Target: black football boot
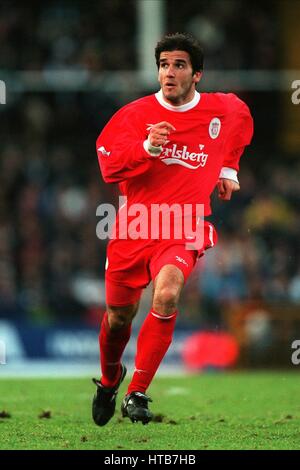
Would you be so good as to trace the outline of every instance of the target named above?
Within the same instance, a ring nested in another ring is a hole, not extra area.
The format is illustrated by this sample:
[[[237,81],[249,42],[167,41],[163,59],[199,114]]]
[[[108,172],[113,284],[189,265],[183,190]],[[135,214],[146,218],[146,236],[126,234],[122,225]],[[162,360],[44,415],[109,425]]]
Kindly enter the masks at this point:
[[[118,390],[126,375],[127,371],[125,365],[121,364],[121,375],[119,380],[117,384],[113,387],[110,388],[102,386],[101,381],[99,381],[94,378],[93,381],[96,385],[97,389],[93,399],[92,406],[92,416],[95,423],[100,426],[104,426],[113,416],[115,411],[116,403],[116,399],[118,392]]]
[[[146,424],[153,419],[153,415],[148,408],[148,402],[152,402],[152,399],[143,393],[139,392],[133,392],[125,396],[122,403],[121,407],[122,417],[129,417],[133,423],[140,421],[144,424]]]

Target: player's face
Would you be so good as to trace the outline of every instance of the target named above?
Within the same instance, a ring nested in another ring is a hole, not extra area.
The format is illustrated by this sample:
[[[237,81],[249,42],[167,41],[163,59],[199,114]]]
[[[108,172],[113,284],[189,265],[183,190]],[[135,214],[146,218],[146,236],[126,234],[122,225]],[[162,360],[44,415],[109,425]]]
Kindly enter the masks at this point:
[[[177,51],[165,51],[160,53],[159,70],[158,79],[161,86],[162,92],[165,100],[169,103],[176,106],[187,103],[193,99],[195,91],[195,86],[199,81],[201,77],[201,72],[196,72],[193,74],[192,66],[189,54],[185,51],[175,50]]]

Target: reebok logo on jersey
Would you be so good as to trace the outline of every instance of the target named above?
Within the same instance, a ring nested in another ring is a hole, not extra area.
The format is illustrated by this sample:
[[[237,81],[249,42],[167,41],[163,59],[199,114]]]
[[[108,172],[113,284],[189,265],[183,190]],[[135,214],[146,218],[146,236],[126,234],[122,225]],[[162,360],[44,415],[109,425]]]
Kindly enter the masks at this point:
[[[203,152],[204,146],[205,145],[199,144],[199,149],[202,151],[198,153],[188,151],[188,148],[185,144],[182,149],[178,148],[177,144],[173,144],[171,148],[167,147],[164,147],[163,151],[160,157],[161,161],[167,165],[178,164],[185,167],[190,169],[195,170],[200,167],[204,167],[206,165],[208,154]],[[189,163],[191,162],[195,162],[195,164]]]
[[[102,156],[107,156],[107,157],[109,156],[111,152],[110,151],[106,151],[105,147],[103,146],[100,147],[96,150],[104,155]]]

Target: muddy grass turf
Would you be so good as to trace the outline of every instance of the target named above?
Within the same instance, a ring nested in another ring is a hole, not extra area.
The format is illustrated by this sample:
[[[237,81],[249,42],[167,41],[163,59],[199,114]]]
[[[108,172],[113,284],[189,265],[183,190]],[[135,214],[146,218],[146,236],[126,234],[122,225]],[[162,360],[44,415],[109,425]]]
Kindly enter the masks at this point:
[[[91,417],[91,401],[95,388],[89,378],[85,379],[0,379],[0,449],[47,449],[164,450],[239,449],[300,449],[300,419],[299,372],[255,373],[217,373],[171,378],[156,378],[148,391],[153,400],[150,406],[155,416],[154,421],[145,426],[140,423],[133,424],[127,419],[121,419],[120,408],[121,399],[126,390],[127,382],[123,383],[118,397],[116,413],[108,425],[101,428],[93,424]]]

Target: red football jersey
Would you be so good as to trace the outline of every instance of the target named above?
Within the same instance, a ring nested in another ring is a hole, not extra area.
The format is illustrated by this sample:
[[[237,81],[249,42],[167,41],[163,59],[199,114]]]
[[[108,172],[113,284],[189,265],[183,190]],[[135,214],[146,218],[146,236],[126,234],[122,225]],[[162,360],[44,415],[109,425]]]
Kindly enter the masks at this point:
[[[152,204],[205,204],[205,215],[210,215],[210,196],[216,185],[222,168],[225,167],[238,170],[240,157],[246,145],[250,143],[253,132],[253,121],[247,105],[234,94],[212,93],[196,93],[192,102],[179,106],[172,106],[164,101],[161,91],[132,102],[121,108],[111,119],[98,137],[96,145],[99,162],[104,181],[108,183],[119,183],[121,193],[128,197],[128,206],[135,203],[143,204],[148,207]],[[168,136],[169,142],[164,146],[161,155],[155,157],[148,154],[143,145],[148,135],[148,126],[166,120],[177,129]]]

